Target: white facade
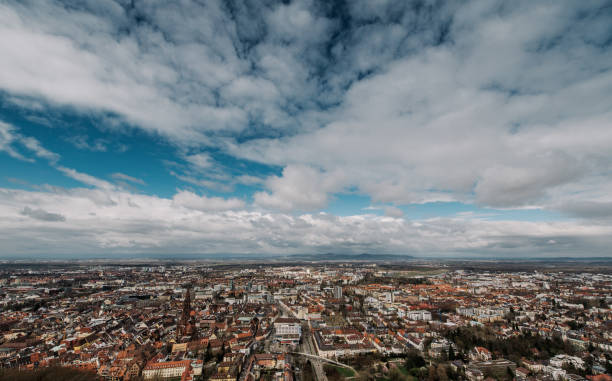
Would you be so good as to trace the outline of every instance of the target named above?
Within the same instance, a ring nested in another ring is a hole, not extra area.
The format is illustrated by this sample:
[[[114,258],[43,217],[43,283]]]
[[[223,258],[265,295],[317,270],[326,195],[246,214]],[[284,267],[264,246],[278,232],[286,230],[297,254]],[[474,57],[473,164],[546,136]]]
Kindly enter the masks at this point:
[[[335,286],[333,290],[333,295],[335,299],[341,299],[343,295],[342,292],[342,287],[340,286]]]
[[[416,321],[419,320],[424,321],[428,321],[432,320],[432,317],[431,312],[424,310],[417,310],[415,311],[410,311],[406,312],[406,318],[410,320]]]
[[[275,322],[274,325],[276,331],[276,335],[301,335],[301,325],[298,320],[297,322]]]
[[[142,374],[144,379],[151,379],[156,377],[165,378],[181,377],[184,372],[189,365],[189,361],[182,361],[174,364],[166,364],[162,363],[156,364],[150,367],[145,367]]]

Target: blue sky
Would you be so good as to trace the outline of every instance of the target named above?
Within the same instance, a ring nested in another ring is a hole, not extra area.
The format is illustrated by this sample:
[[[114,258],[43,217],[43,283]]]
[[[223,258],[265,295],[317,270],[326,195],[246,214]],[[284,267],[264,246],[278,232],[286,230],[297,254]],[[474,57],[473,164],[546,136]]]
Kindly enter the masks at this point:
[[[196,2],[130,1],[62,2],[31,0],[0,4],[0,182],[0,256],[34,257],[56,253],[74,255],[137,255],[163,253],[240,253],[257,255],[326,252],[404,253],[421,256],[610,256],[612,225],[612,116],[608,101],[612,95],[612,9],[606,2],[384,1]]]

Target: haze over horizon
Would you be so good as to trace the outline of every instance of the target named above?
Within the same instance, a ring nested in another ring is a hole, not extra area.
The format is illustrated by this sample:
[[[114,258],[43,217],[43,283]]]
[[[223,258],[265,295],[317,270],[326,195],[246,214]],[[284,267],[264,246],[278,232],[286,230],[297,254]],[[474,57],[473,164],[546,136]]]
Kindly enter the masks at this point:
[[[457,1],[311,1],[183,2],[110,0],[72,1],[26,0],[0,3],[0,257],[44,258],[56,254],[88,257],[223,253],[242,254],[362,253],[452,257],[612,257],[612,7],[608,1]]]

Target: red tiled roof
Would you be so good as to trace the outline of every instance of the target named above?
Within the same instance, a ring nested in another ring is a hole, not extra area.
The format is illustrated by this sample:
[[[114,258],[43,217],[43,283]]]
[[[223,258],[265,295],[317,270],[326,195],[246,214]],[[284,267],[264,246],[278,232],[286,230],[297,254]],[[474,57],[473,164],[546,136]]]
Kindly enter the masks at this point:
[[[145,370],[174,368],[185,367],[191,366],[190,365],[190,361],[188,360],[185,360],[181,361],[162,362],[156,363],[148,363],[145,368]]]

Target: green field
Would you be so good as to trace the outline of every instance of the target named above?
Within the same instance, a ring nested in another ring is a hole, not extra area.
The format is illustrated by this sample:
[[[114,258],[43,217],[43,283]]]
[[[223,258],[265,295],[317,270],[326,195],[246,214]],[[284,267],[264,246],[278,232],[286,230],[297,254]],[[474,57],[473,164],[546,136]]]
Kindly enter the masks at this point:
[[[343,378],[350,378],[355,376],[355,373],[350,369],[333,365],[325,364],[324,369],[327,375],[333,377],[334,374],[339,375]]]

